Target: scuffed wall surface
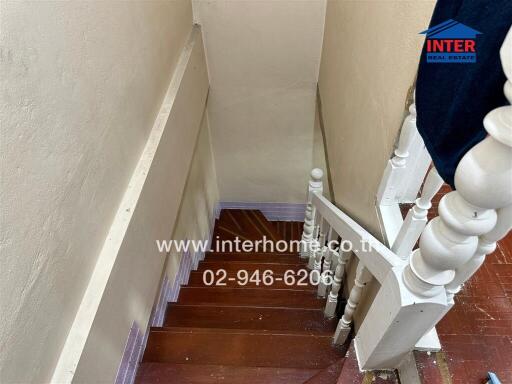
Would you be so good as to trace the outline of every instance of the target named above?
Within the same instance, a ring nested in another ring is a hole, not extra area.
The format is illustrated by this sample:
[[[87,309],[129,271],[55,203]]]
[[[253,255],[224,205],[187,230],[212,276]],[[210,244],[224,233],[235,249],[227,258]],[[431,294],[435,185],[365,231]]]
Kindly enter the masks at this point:
[[[0,5],[1,38],[2,118],[1,155],[2,159],[0,243],[1,247],[0,312],[0,383],[39,383],[48,382],[119,203],[152,126],[179,55],[191,28],[192,18],[190,1],[80,2],[19,2],[2,1]]]
[[[313,164],[315,101],[325,13],[325,0],[294,1],[254,0],[249,1],[193,0],[194,19],[202,25],[211,87],[208,104],[208,115],[211,129],[221,201],[268,202],[304,203],[309,171]]]
[[[435,1],[377,1],[343,1],[329,0],[327,6],[325,31],[319,79],[319,86],[334,193],[336,204],[379,238],[380,232],[375,207],[375,196],[387,161],[390,157],[404,114],[407,91],[414,81],[424,36],[417,34],[428,26]]]

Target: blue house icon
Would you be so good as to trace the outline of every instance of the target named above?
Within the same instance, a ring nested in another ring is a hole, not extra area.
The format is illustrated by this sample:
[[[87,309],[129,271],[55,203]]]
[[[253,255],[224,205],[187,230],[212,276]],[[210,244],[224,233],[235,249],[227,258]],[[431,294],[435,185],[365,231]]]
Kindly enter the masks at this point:
[[[432,27],[419,33],[424,34],[430,39],[475,39],[477,35],[482,33],[455,20],[451,19]]]

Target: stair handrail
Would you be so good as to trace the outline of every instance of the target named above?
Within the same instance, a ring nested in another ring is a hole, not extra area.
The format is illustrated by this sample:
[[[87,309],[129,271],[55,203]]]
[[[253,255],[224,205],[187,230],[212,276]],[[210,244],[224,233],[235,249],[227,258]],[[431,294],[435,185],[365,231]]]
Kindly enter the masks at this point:
[[[355,280],[343,315],[336,330],[335,343],[343,342],[347,337],[352,319],[364,287],[373,276],[379,281],[380,287],[355,337],[355,345],[359,366],[362,370],[385,369],[396,369],[420,338],[436,325],[453,306],[453,298],[459,287],[473,275],[481,265],[486,255],[495,249],[497,241],[506,235],[512,227],[512,193],[510,187],[512,183],[512,105],[508,105],[494,109],[488,113],[483,123],[489,135],[465,154],[456,168],[455,179],[456,190],[444,195],[438,207],[439,216],[428,222],[422,232],[418,248],[409,256],[396,254],[375,238],[348,215],[322,196],[321,190],[310,191],[308,198],[313,219],[308,225],[320,229],[313,232],[309,243],[318,245],[306,255],[318,262],[325,254],[324,237],[319,237],[325,227],[336,232],[340,237],[353,243],[367,242],[370,246],[369,250],[363,251],[354,247],[353,252],[358,260]],[[512,27],[500,51],[501,60],[507,80],[503,89],[508,101],[512,103]],[[337,298],[343,268],[336,268],[335,286]],[[346,255],[337,249],[338,265],[346,265]],[[325,314],[333,314],[332,296],[328,297]],[[432,175],[432,191],[437,183]],[[430,192],[426,192],[426,199],[431,200]],[[312,174],[321,175],[316,169]]]
[[[379,282],[383,281],[387,273],[394,267],[405,263],[387,247],[349,216],[333,204],[319,192],[314,192],[312,199],[313,206],[323,219],[327,221],[332,229],[343,239],[354,245],[351,250]],[[367,251],[359,246],[363,243],[368,245]]]

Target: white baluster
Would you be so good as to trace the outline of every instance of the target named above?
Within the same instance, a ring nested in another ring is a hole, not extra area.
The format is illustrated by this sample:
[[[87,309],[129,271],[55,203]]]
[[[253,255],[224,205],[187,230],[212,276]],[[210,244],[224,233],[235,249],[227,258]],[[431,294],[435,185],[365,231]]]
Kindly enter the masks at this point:
[[[332,281],[331,263],[333,250],[326,246],[324,239],[323,245],[322,253],[323,259],[323,264],[320,265],[319,274],[321,271],[320,279],[317,292],[318,296],[322,298],[326,296],[328,287],[329,285],[329,281]],[[328,242],[332,234],[331,229],[327,222],[326,226],[329,226],[327,240]]]
[[[313,193],[317,192],[322,193],[323,189],[322,179],[323,175],[323,171],[318,168],[314,168],[310,174],[311,178],[308,184],[307,199],[307,203],[304,222],[304,227],[302,236],[301,249],[300,253],[301,257],[309,257],[310,253],[308,248],[313,238],[317,238],[314,235],[315,229],[315,225],[314,218],[316,214],[316,211],[312,203],[312,199]]]
[[[334,231],[332,227],[331,226],[331,230],[329,236],[328,242],[333,251],[337,251],[339,249],[339,245],[336,243],[338,240],[338,234]],[[334,254],[331,258],[331,262],[330,267],[333,277],[335,273],[335,270],[339,261],[339,257],[336,257]]]
[[[350,252],[344,252],[340,255],[338,251],[333,251],[333,260],[336,259],[338,260],[334,275],[333,281],[332,288],[328,296],[324,313],[327,318],[331,318],[335,316],[335,313],[337,305],[339,292],[340,291],[346,266],[350,256]]]
[[[320,248],[319,236],[320,230],[320,224],[321,218],[318,212],[314,207],[314,212],[315,212],[313,229],[312,240],[310,244],[308,267],[311,271],[315,269],[315,264],[317,255]]]
[[[403,259],[408,259],[412,250],[414,247],[427,223],[427,214],[432,205],[431,200],[443,185],[443,181],[436,170],[432,168],[426,177],[424,185],[422,189],[421,197],[417,199],[414,206],[409,210],[407,215],[393,244],[392,249],[395,253]]]
[[[345,307],[343,317],[339,320],[334,337],[334,344],[343,344],[347,338],[350,331],[354,313],[356,310],[362,296],[363,289],[372,278],[370,273],[360,261],[357,267],[355,281],[350,293],[349,298]]]
[[[390,205],[396,202],[398,190],[403,174],[406,168],[410,148],[417,130],[416,125],[416,110],[415,103],[412,103],[409,107],[409,114],[404,120],[401,131],[398,145],[394,152],[393,158],[389,160],[384,172],[382,180],[377,193],[377,199],[378,205]]]
[[[308,204],[306,208],[306,212],[303,231],[302,236],[300,247],[300,256],[304,258],[309,257],[310,247],[313,237],[313,230],[314,226],[313,213],[312,204]]]
[[[496,209],[504,208],[512,204],[511,186],[512,182],[512,105],[493,109],[484,119],[484,126],[489,134],[486,138],[468,151],[458,164],[455,175],[456,190],[442,197],[439,207],[439,216],[428,223],[420,239],[420,249],[413,252],[410,265],[405,276],[411,289],[420,287],[425,282],[435,287],[449,284],[455,279],[455,270],[461,269],[475,254],[479,241],[479,237],[491,231],[496,224],[497,218]],[[463,282],[458,280],[457,285]],[[512,61],[512,57],[507,58]]]
[[[320,284],[320,276],[322,268],[322,263],[326,248],[325,245],[326,234],[325,231],[325,221],[322,217],[319,220],[320,223],[318,227],[318,239],[316,243],[318,247],[314,254],[313,271],[311,281],[315,284]]]
[[[456,271],[454,280],[446,286],[451,301],[453,299],[453,295],[459,292],[462,284],[472,277],[474,273],[478,270],[483,263],[487,254],[492,253],[496,248],[496,244],[501,238],[505,237],[512,228],[512,205],[497,210],[497,223],[493,229],[479,238],[477,250],[472,258],[458,269]]]
[[[456,190],[444,196],[439,205],[439,216],[428,223],[420,238],[420,248],[414,251],[406,267],[400,266],[394,267],[382,283],[379,291],[359,330],[355,341],[360,369],[396,368],[400,361],[413,347],[422,335],[431,329],[443,317],[453,304],[451,297],[455,286],[460,285],[475,270],[471,260],[476,256],[476,265],[482,260],[479,254],[493,250],[488,244],[493,242],[507,231],[509,224],[503,224],[507,219],[512,201],[512,105],[494,109],[484,118],[484,126],[488,133],[487,137],[468,151],[459,162],[455,174],[455,184]],[[512,79],[512,28],[501,50],[502,63],[508,80]],[[507,98],[511,101],[510,85],[506,85]],[[503,216],[497,226],[497,211]],[[471,268],[465,268],[469,261]]]

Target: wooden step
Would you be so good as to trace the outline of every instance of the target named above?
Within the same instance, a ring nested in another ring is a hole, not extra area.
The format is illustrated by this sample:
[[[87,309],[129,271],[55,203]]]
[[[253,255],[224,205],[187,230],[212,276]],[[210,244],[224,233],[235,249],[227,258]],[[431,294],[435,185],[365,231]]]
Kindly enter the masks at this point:
[[[345,357],[335,362],[329,366],[321,370],[313,376],[307,380],[304,384],[337,384],[339,378],[342,371],[345,360]],[[351,384],[349,383],[343,383],[346,384]]]
[[[273,289],[251,288],[241,289],[235,288],[207,287],[209,288],[197,287],[189,287],[185,286],[180,289],[178,303],[183,304],[199,304],[223,306],[236,306],[240,307],[249,306],[286,308],[313,309],[320,309],[324,307],[325,303],[325,299],[320,299],[309,291],[282,289]]]
[[[319,370],[314,369],[292,368],[254,367],[239,367],[233,366],[190,364],[178,364],[145,362],[140,364],[135,384],[200,384],[211,383],[220,384],[220,383],[231,384],[302,384]]]
[[[274,221],[272,223],[274,228],[279,235],[287,241],[296,240],[300,240],[302,236],[303,227],[304,223],[302,222],[290,221]]]
[[[276,253],[225,253],[207,252],[204,260],[205,262],[226,261],[252,262],[271,263],[281,263],[285,264],[294,263],[304,263],[307,261],[305,259],[301,259],[298,254]]]
[[[280,240],[287,240],[281,236],[275,229],[271,222],[267,220],[265,216],[258,210],[254,210],[249,213],[253,217],[253,222],[262,229],[262,232],[266,234],[266,237],[276,242]]]
[[[274,229],[272,225],[259,211],[255,210],[225,209],[221,211],[219,219],[219,226],[223,228],[228,229],[244,237],[254,240],[266,238],[273,241],[283,240]]]
[[[317,286],[311,285],[309,281],[300,281],[300,286],[297,277],[295,280],[294,285],[288,285],[284,280],[284,275],[274,275],[274,279],[273,284],[266,286],[262,280],[258,285],[256,281],[247,283],[246,285],[241,285],[239,280],[235,279],[229,280],[229,277],[224,280],[222,286],[241,289],[246,288],[278,289],[307,290],[313,292],[317,292]],[[211,287],[218,286],[215,284],[207,286],[204,282],[203,272],[195,271],[191,272],[187,286],[192,287]],[[236,277],[236,274],[232,274],[231,277]]]
[[[343,357],[342,351],[332,346],[332,336],[293,334],[272,334],[262,331],[212,329],[198,328],[168,328],[159,330],[151,329],[143,362],[161,362],[185,364],[224,365],[235,366],[321,369],[326,367]]]
[[[228,222],[235,223],[231,228],[241,234],[248,238],[253,239],[259,239],[263,237],[265,233],[261,233],[258,227],[257,228],[250,219],[249,214],[247,210],[231,209],[221,211],[220,219],[222,225],[227,227],[229,225]],[[227,220],[224,218],[230,218]]]
[[[206,270],[210,270],[215,272],[219,270],[225,270],[227,273],[227,277],[236,277],[238,271],[248,271],[248,274],[258,270],[260,273],[260,277],[266,270],[272,271],[274,275],[284,275],[288,271],[293,271],[295,276],[299,270],[303,270],[307,271],[305,262],[296,261],[298,262],[289,264],[279,263],[267,263],[255,262],[233,261],[202,261],[199,263],[198,272],[203,272]]]
[[[240,241],[252,240],[253,239],[249,237],[248,238],[246,234],[242,234],[230,228],[225,227],[221,224],[217,224],[215,227],[214,231],[214,235],[212,241],[215,242],[218,238],[222,240],[230,240],[234,241],[237,237]],[[214,244],[212,244],[213,248]]]
[[[168,305],[165,319],[164,327],[173,327],[214,328],[284,331],[325,334],[332,336],[336,327],[337,319],[326,320],[321,310],[289,309],[248,307],[228,307],[184,305],[172,303]]]

